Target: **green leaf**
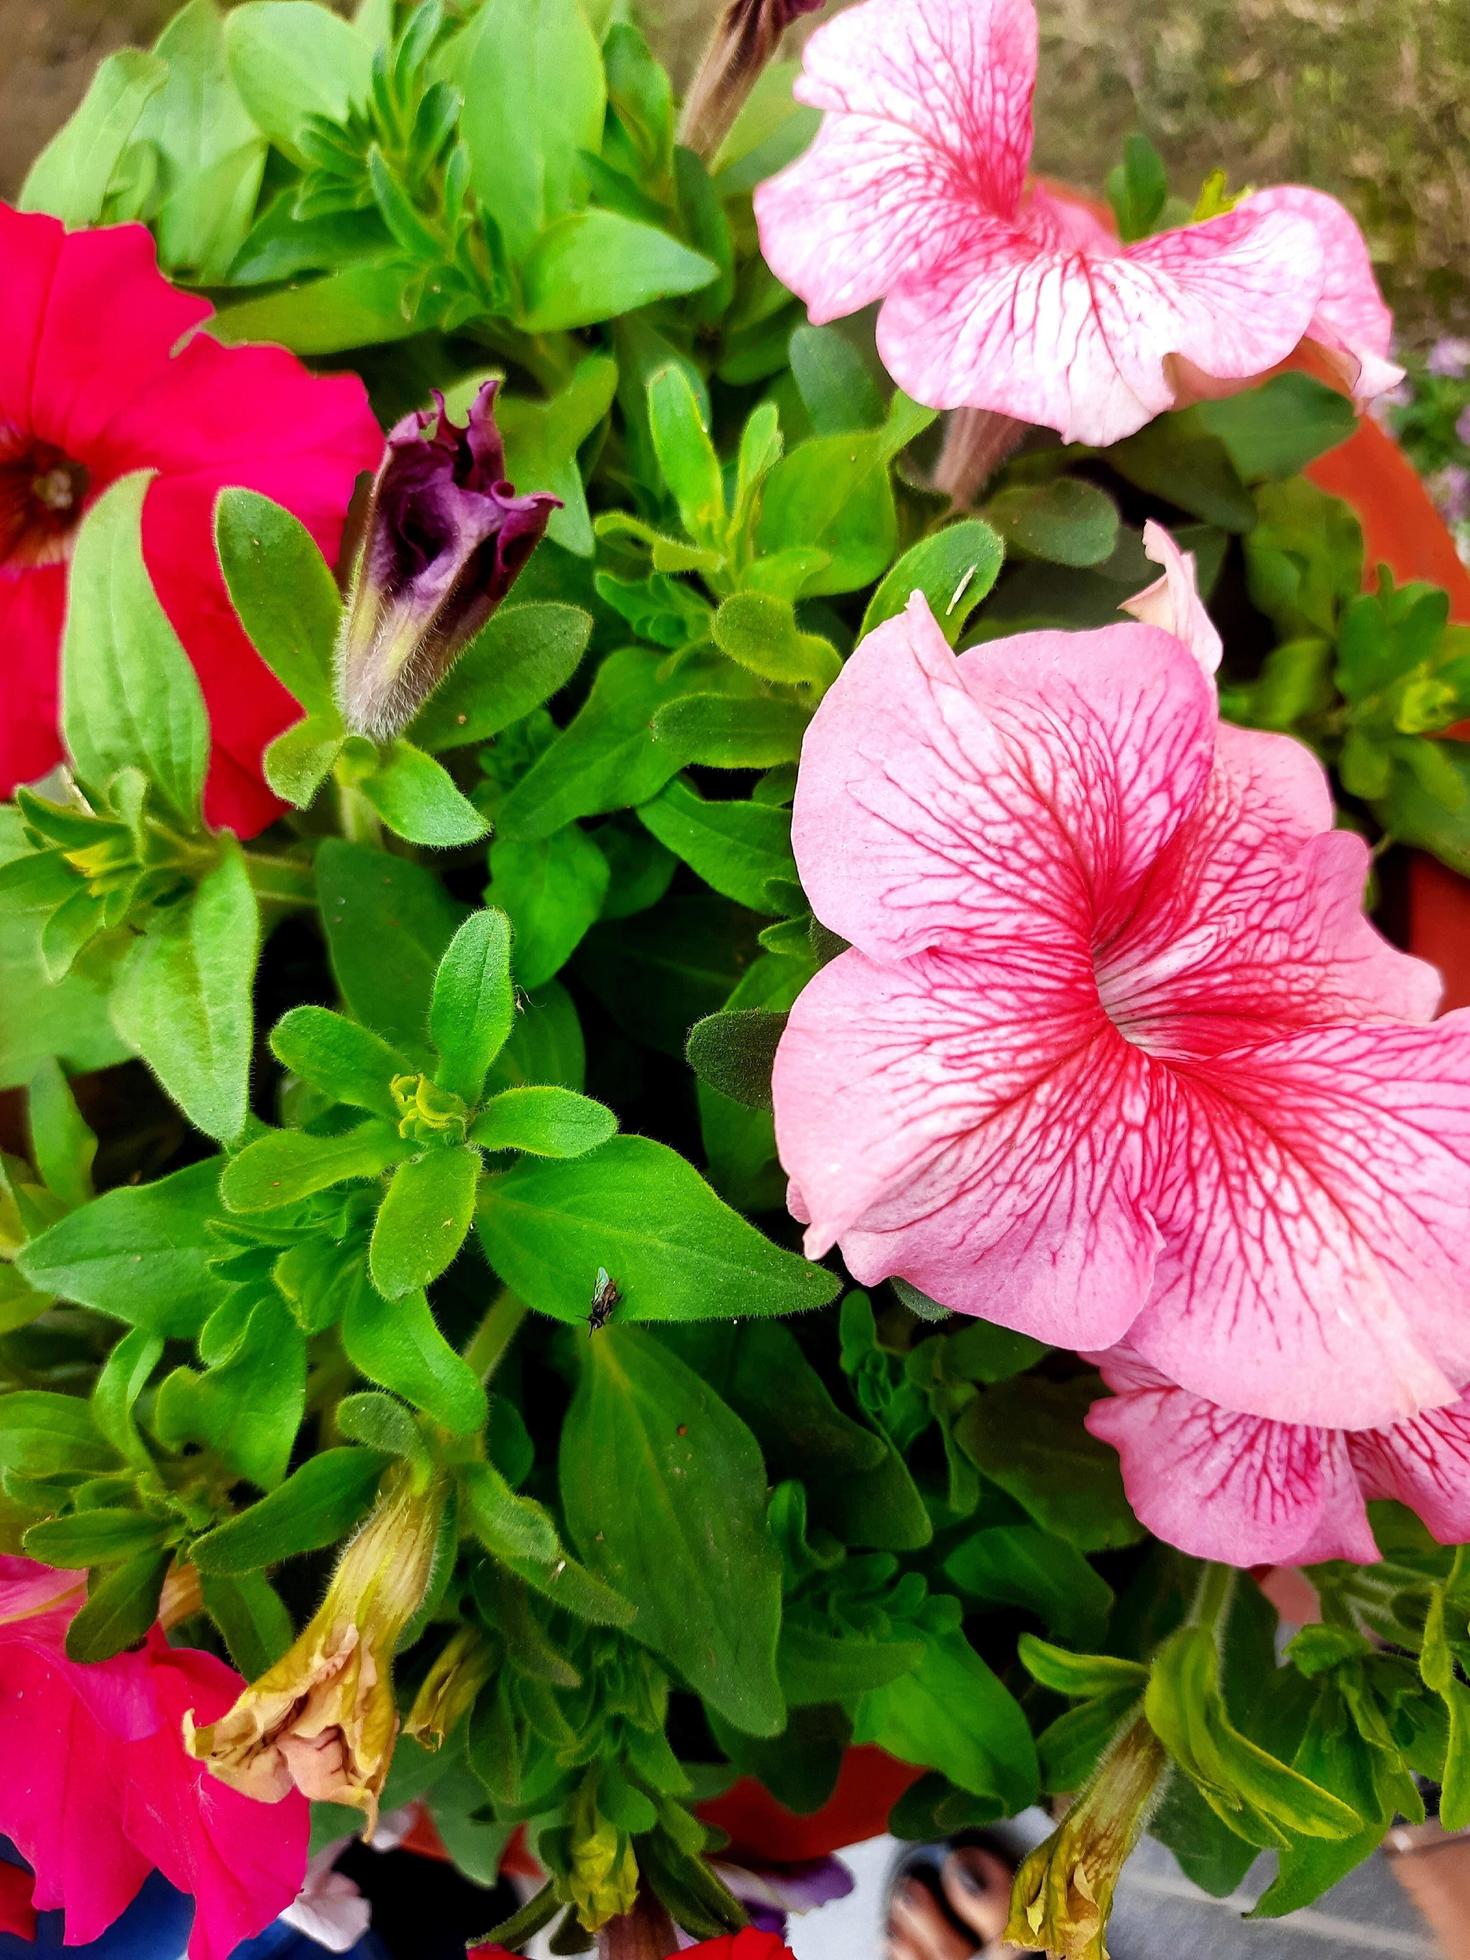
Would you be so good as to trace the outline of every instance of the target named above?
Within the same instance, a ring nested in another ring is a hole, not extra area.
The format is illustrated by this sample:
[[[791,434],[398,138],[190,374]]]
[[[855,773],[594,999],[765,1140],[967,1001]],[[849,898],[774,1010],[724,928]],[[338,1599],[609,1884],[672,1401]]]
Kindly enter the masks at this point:
[[[391,831],[413,843],[432,848],[451,848],[472,843],[487,834],[489,822],[461,791],[442,764],[404,739],[395,739],[380,749],[376,766],[360,780],[360,789]]]
[[[210,323],[211,336],[228,344],[274,341],[302,355],[326,355],[378,343],[405,339],[419,329],[419,311],[412,291],[405,286],[401,261],[373,261],[357,264],[223,308]],[[298,0],[318,12],[314,0]]]
[[[543,1506],[514,1492],[499,1471],[486,1461],[465,1465],[463,1487],[464,1519],[476,1536],[496,1555],[526,1558],[548,1565],[560,1555],[561,1546],[555,1523]]]
[[[191,1442],[208,1448],[218,1460],[263,1489],[273,1488],[284,1476],[304,1409],[306,1374],[305,1338],[281,1297],[273,1292],[258,1300],[240,1324],[232,1323],[227,1340],[209,1346],[210,1365],[201,1372],[179,1367],[159,1387],[152,1424],[162,1442],[172,1448]],[[232,1314],[232,1302],[219,1310],[216,1320]],[[200,1353],[216,1328],[207,1325]]]
[[[725,500],[721,468],[691,383],[682,368],[673,364],[656,373],[648,384],[648,413],[654,447],[664,484],[673,496],[687,534],[698,542],[713,542],[719,537],[725,522]]]
[[[791,600],[760,591],[745,591],[726,599],[717,610],[712,630],[715,643],[725,655],[750,672],[778,684],[825,689],[841,670],[841,660],[831,642],[820,636],[800,631]]]
[[[143,561],[140,524],[149,477],[140,471],[111,485],[88,511],[78,534],[68,582],[69,595],[61,663],[61,722],[63,739],[83,781],[100,790],[120,768],[140,767],[178,818],[189,828],[197,825],[209,743],[208,723],[198,680],[154,590]]]
[[[575,965],[578,974],[632,1040],[681,1058],[691,1024],[723,1005],[755,953],[751,921],[734,906],[708,893],[668,899],[651,911],[630,920],[601,925],[588,935]]]
[[[608,1141],[617,1131],[617,1117],[601,1103],[562,1087],[523,1086],[504,1091],[487,1103],[472,1129],[471,1141],[486,1150],[516,1150],[543,1157],[565,1159],[578,1157]]]
[[[923,1647],[916,1641],[866,1639],[844,1632],[839,1638],[796,1623],[788,1616],[783,1622],[778,1653],[778,1673],[787,1700],[793,1708],[838,1702],[848,1703],[872,1689],[883,1688],[908,1673],[921,1657]]]
[[[422,1292],[412,1292],[390,1304],[363,1278],[349,1290],[342,1323],[342,1343],[352,1364],[370,1380],[396,1394],[457,1435],[470,1435],[484,1426],[487,1399],[480,1380],[444,1338]]]
[[[867,364],[852,341],[837,327],[799,326],[790,338],[790,365],[796,386],[816,434],[831,435],[880,428],[885,416],[885,404]]]
[[[372,1031],[328,1009],[309,1005],[293,1008],[277,1023],[270,1036],[270,1048],[285,1068],[333,1099],[396,1121],[399,1113],[389,1086],[394,1077],[406,1071],[405,1059]]]
[[[336,1408],[336,1421],[339,1432],[349,1440],[423,1466],[429,1462],[422,1431],[409,1410],[393,1396],[373,1390],[354,1393],[344,1397]]]
[[[350,106],[368,100],[371,82],[371,48],[347,23],[313,0],[247,0],[227,15],[226,44],[231,76],[255,124],[268,139],[299,164],[304,160],[297,143],[307,116],[320,115],[335,124],[345,123]]]
[[[487,740],[559,691],[575,670],[589,642],[592,624],[590,615],[575,606],[552,603],[506,605],[493,614],[416,717],[409,732],[420,749],[439,751]],[[541,473],[528,473],[523,480],[541,484]]]
[[[1127,243],[1149,237],[1163,217],[1168,196],[1167,175],[1161,158],[1146,135],[1134,131],[1125,138],[1123,163],[1107,173],[1107,194],[1113,206],[1121,238]]]
[[[747,1733],[775,1735],[784,1723],[784,1703],[775,1669],[781,1593],[781,1562],[765,1524],[765,1474],[758,1447],[747,1428],[696,1375],[647,1333],[611,1327],[585,1347],[581,1377],[561,1435],[560,1482],[568,1529],[589,1564],[638,1605],[637,1636],[671,1663],[713,1708]]]
[[[772,554],[797,546],[826,551],[829,563],[811,573],[804,588],[809,595],[839,594],[859,589],[880,576],[892,559],[897,543],[897,520],[888,468],[890,450],[881,434],[818,436],[800,444],[776,464],[765,481],[756,536],[760,551]]]
[[[23,1539],[27,1556],[56,1567],[75,1569],[113,1563],[160,1545],[166,1528],[163,1519],[127,1509],[99,1509],[76,1512],[32,1526]]]
[[[558,981],[552,981],[527,999],[527,1012],[518,1015],[510,1039],[494,1063],[486,1086],[491,1090],[547,1083],[580,1089],[585,1079],[585,1049],[577,1010],[570,996]]]
[[[1148,1668],[1138,1662],[1109,1655],[1078,1655],[1028,1633],[1021,1634],[1018,1644],[1018,1657],[1035,1680],[1054,1692],[1074,1700],[1127,1692],[1140,1695],[1148,1682]]]
[[[470,30],[458,62],[457,78],[465,99],[460,131],[469,158],[471,187],[494,221],[512,263],[522,262],[548,223],[573,207],[582,194],[581,151],[600,151],[606,98],[601,52],[579,0],[487,0]]]
[[[1348,1838],[1361,1828],[1359,1817],[1348,1805],[1250,1741],[1231,1724],[1218,1691],[1219,1660],[1212,1631],[1192,1624],[1176,1632],[1156,1654],[1144,1703],[1148,1721],[1167,1751],[1225,1823],[1254,1843],[1288,1844],[1294,1834],[1331,1839]]]
[[[111,975],[106,961],[69,972],[63,980],[53,981],[42,958],[42,917],[18,911],[12,897],[0,906],[0,998],[7,1004],[0,1018],[0,1089],[25,1086],[41,1063],[54,1056],[70,1074],[108,1066],[127,1057],[127,1048],[110,1023],[105,998]],[[12,862],[15,856],[0,831],[0,865]]]
[[[677,777],[656,797],[638,807],[638,817],[654,837],[696,872],[713,890],[753,910],[772,914],[781,909],[769,893],[773,881],[794,882],[798,874],[790,845],[790,811],[744,801],[708,801],[686,781]]]
[[[951,524],[914,545],[903,554],[875,591],[864,617],[861,630],[863,636],[904,611],[914,591],[922,591],[948,644],[955,647],[973,610],[987,597],[999,573],[1003,555],[1002,542],[991,526],[974,517]]]
[[[961,1789],[994,1801],[997,1815],[1013,1814],[1033,1800],[1040,1777],[1031,1733],[1018,1704],[957,1628],[938,1629],[921,1624],[925,1635],[921,1659],[906,1675],[884,1687],[868,1690],[853,1713],[853,1740],[877,1744],[901,1760],[936,1769]]]
[[[656,710],[652,722],[654,753],[666,756],[662,780],[691,764],[725,768],[768,768],[797,759],[811,715],[810,706],[771,698],[734,697],[715,693],[687,694]]]
[[[436,1086],[473,1106],[480,1100],[487,1072],[509,1037],[515,1014],[515,995],[511,977],[511,925],[505,913],[490,906],[472,915],[456,932],[436,972],[431,995],[429,1030],[440,1064],[435,1077]]]
[[[1196,411],[1203,427],[1223,444],[1238,474],[1248,482],[1286,479],[1298,475],[1312,460],[1346,440],[1356,428],[1357,413],[1349,397],[1306,374],[1289,372],[1275,375],[1254,387],[1222,400],[1201,403]]]
[[[304,718],[270,741],[263,755],[263,769],[268,786],[285,801],[300,809],[309,808],[337,761],[346,740],[341,718],[334,709],[330,715]]]
[[[200,1572],[200,1586],[205,1608],[221,1632],[234,1665],[248,1680],[256,1679],[288,1650],[294,1633],[289,1612],[262,1573],[250,1572],[231,1577]]]
[[[153,916],[144,935],[136,941],[123,965],[111,1004],[117,1028],[156,1073],[169,1095],[205,1134],[227,1143],[239,1136],[246,1122],[253,1029],[252,994],[260,931],[257,903],[239,843],[227,834],[222,837],[220,861],[205,874],[194,893]]]
[[[470,1229],[481,1166],[479,1151],[467,1146],[450,1149],[435,1149],[397,1166],[377,1213],[370,1245],[370,1266],[375,1287],[390,1300],[428,1285],[450,1266]]]
[[[17,203],[22,211],[51,213],[70,230],[100,223],[114,178],[148,100],[165,84],[169,65],[157,56],[126,48],[103,59],[80,106],[35,159],[22,185]]]
[[[955,1426],[955,1437],[983,1474],[1018,1502],[1040,1526],[1084,1552],[1131,1544],[1143,1535],[1127,1503],[1115,1453],[1085,1431],[1082,1418],[1099,1393],[1095,1379],[1083,1376],[1060,1384],[1029,1376],[984,1389]]]
[[[1029,1525],[1005,1525],[980,1530],[960,1541],[944,1562],[944,1572],[958,1591],[989,1604],[1014,1606],[1030,1611],[1060,1637],[1087,1643],[1102,1637],[1112,1600],[1111,1589],[1075,1549],[1050,1533]]]
[[[145,1475],[153,1472],[153,1459],[138,1431],[133,1412],[137,1399],[148,1383],[166,1347],[162,1336],[141,1328],[133,1328],[115,1344],[98,1374],[92,1392],[92,1409],[97,1426],[118,1451]]]
[[[1012,551],[1024,556],[1073,567],[1099,566],[1113,554],[1119,538],[1119,513],[1113,500],[1099,487],[1076,478],[1060,477],[1043,484],[1014,486],[1001,491],[984,505],[985,518]]]
[[[399,1136],[395,1125],[371,1120],[339,1136],[320,1136],[292,1130],[271,1131],[251,1141],[226,1167],[219,1190],[227,1209],[237,1212],[265,1211],[285,1206],[342,1183],[375,1178],[413,1152],[413,1145]]]
[[[772,1106],[771,1080],[775,1054],[787,1022],[788,1012],[756,1008],[716,1013],[696,1023],[689,1035],[686,1052],[689,1064],[704,1081],[721,1094],[751,1108],[769,1110]]]
[[[13,1473],[26,1478],[59,1475],[75,1476],[116,1470],[119,1458],[98,1432],[90,1405],[79,1397],[42,1390],[20,1389],[7,1392],[3,1401],[4,1420],[0,1424],[0,1473]]]
[[[275,675],[307,712],[341,728],[336,709],[333,662],[342,604],[333,576],[310,533],[294,514],[254,491],[229,487],[220,493],[215,512],[215,545],[232,602],[248,638]]]
[[[60,1065],[53,1059],[44,1063],[31,1080],[28,1099],[28,1116],[33,1161],[43,1184],[72,1209],[85,1203],[92,1195],[91,1172],[98,1141],[82,1117]]]
[[[220,1159],[208,1159],[150,1184],[115,1189],[72,1212],[25,1245],[16,1259],[21,1271],[34,1287],[172,1339],[193,1337],[227,1292],[209,1264],[220,1243],[209,1227],[221,1214],[218,1194]]]
[[[497,821],[499,836],[527,840],[545,838],[577,818],[635,805],[656,794],[681,766],[680,757],[655,742],[649,725],[658,710],[682,691],[681,682],[664,674],[659,655],[631,646],[613,653],[600,666],[587,699],[572,721],[517,784],[499,809]]]
[[[516,981],[525,988],[537,988],[558,973],[601,913],[609,882],[609,865],[598,844],[574,823],[550,837],[534,841],[500,840],[490,850],[491,879],[486,899],[504,909],[514,928]]]
[[[255,210],[267,150],[228,73],[223,16],[215,0],[190,0],[162,29],[153,53],[168,63],[167,82],[149,101],[135,131],[136,145],[149,147],[158,164],[158,182],[152,193],[160,201],[152,219],[161,262],[173,272],[185,271],[202,284],[222,282],[247,235]],[[130,209],[119,216],[143,215]]]
[[[615,1137],[599,1150],[567,1163],[524,1159],[483,1184],[477,1224],[489,1261],[512,1290],[540,1311],[574,1324],[585,1320],[600,1267],[610,1274],[623,1295],[617,1321],[704,1319],[799,1311],[831,1300],[837,1289],[836,1277],[776,1247],[717,1197],[692,1166],[670,1148],[645,1137]]]
[[[659,228],[604,210],[587,210],[558,219],[542,234],[530,252],[523,269],[524,303],[518,324],[527,332],[539,333],[584,327],[610,320],[657,300],[697,291],[718,277],[718,266]]]
[[[157,1617],[159,1598],[170,1558],[168,1551],[146,1548],[91,1583],[87,1602],[68,1625],[65,1638],[66,1655],[75,1662],[88,1663],[106,1660],[144,1639]]]
[[[325,1449],[308,1458],[278,1488],[242,1512],[194,1540],[189,1555],[202,1574],[243,1577],[283,1559],[330,1546],[347,1536],[372,1504],[387,1460],[376,1450],[343,1447]]]
[[[426,1056],[426,1024],[433,979],[447,945],[465,914],[429,868],[364,845],[329,838],[319,849],[316,862],[318,896],[333,974],[341,995],[356,1018],[412,1057]],[[386,945],[394,949],[391,961],[383,958]]]
[[[1107,450],[1108,464],[1127,481],[1155,496],[1163,497],[1191,515],[1233,533],[1249,533],[1256,521],[1256,505],[1236,470],[1225,445],[1208,430],[1197,409],[1186,409],[1161,416],[1137,433]]]

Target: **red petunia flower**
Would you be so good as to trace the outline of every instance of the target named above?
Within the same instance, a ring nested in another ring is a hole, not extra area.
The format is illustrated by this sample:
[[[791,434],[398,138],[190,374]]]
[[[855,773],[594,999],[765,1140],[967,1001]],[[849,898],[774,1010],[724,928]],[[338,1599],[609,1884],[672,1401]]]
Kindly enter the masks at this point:
[[[159,273],[151,235],[139,225],[67,233],[56,219],[0,206],[0,651],[0,794],[41,775],[61,757],[57,720],[59,654],[71,543],[86,507],[116,478],[141,468],[156,471],[142,514],[144,557],[162,604],[197,671],[210,714],[214,745],[204,804],[208,821],[252,836],[282,808],[261,780],[261,751],[300,711],[253,651],[230,607],[212,542],[217,491],[231,484],[255,489],[294,511],[330,560],[335,555],[355,478],[378,463],[383,437],[356,376],[316,377],[280,347],[226,347],[196,329],[212,315],[208,301],[172,288]]]
[[[684,1960],[794,1960],[790,1950],[778,1935],[748,1928],[737,1933],[707,1941],[687,1950]]]

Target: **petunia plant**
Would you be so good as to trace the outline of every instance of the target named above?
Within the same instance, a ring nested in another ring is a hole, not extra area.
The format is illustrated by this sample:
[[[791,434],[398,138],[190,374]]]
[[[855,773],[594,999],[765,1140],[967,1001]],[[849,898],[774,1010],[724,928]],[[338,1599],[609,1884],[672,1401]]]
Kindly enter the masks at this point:
[[[1099,1960],[1118,1872],[1145,1829],[1222,1896],[1269,1850],[1265,1915],[1310,1904],[1439,1787],[1445,1822],[1470,1822],[1470,1279],[1470,1025],[1419,952],[1425,852],[1470,871],[1470,597],[1410,469],[1359,410],[1399,378],[1367,240],[1325,189],[1179,186],[1142,132],[1076,187],[1031,175],[1032,0],[727,0],[682,103],[637,7],[618,0],[187,1],[150,49],[115,53],[0,218],[0,1139],[0,1711],[1,1926],[57,1908],[74,1943],[128,1912],[152,1868],[189,1896],[175,1946],[217,1960],[288,1908],[317,1924],[336,1846],[388,1816],[483,1891],[423,1898],[480,1951],[780,1960],[780,1914],[842,1891],[825,1855],[881,1829],[928,1840],[1054,1802],[1058,1826],[1016,1873],[1011,1940]],[[1305,1602],[1283,1629],[1268,1566],[1303,1568]]]

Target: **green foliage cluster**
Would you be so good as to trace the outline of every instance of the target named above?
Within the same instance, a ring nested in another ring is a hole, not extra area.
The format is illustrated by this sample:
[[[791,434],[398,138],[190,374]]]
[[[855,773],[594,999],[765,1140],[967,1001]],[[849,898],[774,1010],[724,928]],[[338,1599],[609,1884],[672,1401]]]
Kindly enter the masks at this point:
[[[808,327],[756,253],[748,193],[808,132],[773,72],[711,166],[675,143],[671,85],[621,5],[505,0],[454,8],[365,0],[351,22],[308,0],[189,1],[149,54],[118,54],[30,177],[25,200],[77,223],[142,216],[172,273],[215,291],[220,332],[360,364],[386,422],[439,386],[456,409],[496,372],[511,476],[564,503],[519,584],[401,738],[380,745],[344,729],[331,670],[341,605],[334,574],[287,512],[243,490],[220,497],[215,543],[251,642],[302,709],[264,764],[288,818],[248,847],[201,821],[209,729],[197,682],[149,584],[138,539],[143,478],[117,484],[88,515],[75,558],[62,669],[65,777],[0,812],[0,1080],[28,1088],[27,1148],[0,1159],[0,1542],[92,1576],[71,1651],[98,1659],[141,1637],[172,1561],[198,1568],[203,1606],[187,1631],[255,1673],[281,1654],[395,1458],[434,1466],[453,1489],[437,1576],[398,1668],[402,1699],[429,1707],[399,1750],[386,1800],[422,1796],[460,1869],[488,1881],[513,1828],[529,1823],[551,1884],[507,1938],[564,1914],[569,1951],[634,1863],[690,1932],[716,1934],[741,1915],[702,1857],[720,1842],[697,1805],[744,1774],[802,1813],[825,1802],[849,1744],[875,1743],[923,1772],[892,1820],[915,1837],[987,1821],[1083,1783],[1112,1735],[1142,1711],[1179,1772],[1156,1827],[1203,1883],[1226,1892],[1262,1845],[1281,1855],[1262,1913],[1309,1900],[1418,1805],[1413,1774],[1443,1778],[1447,1819],[1470,1816],[1470,1589],[1461,1560],[1385,1509],[1382,1568],[1322,1570],[1323,1618],[1275,1660],[1269,1607],[1142,1537],[1111,1456],[1081,1425],[1097,1379],[1018,1336],[950,1317],[901,1283],[872,1298],[796,1250],[770,1117],[770,1063],[787,1009],[835,944],[809,913],[790,845],[802,732],[856,640],[922,590],[956,646],[1034,625],[1102,625],[1149,579],[1141,519],[1161,512],[1238,615],[1226,710],[1312,741],[1337,770],[1346,819],[1470,867],[1470,779],[1443,732],[1470,710],[1470,660],[1438,592],[1364,583],[1355,520],[1298,474],[1352,426],[1345,403],[1303,375],[1163,419],[1105,454],[1031,444],[964,514],[931,489],[936,418],[884,384],[862,333]],[[95,1137],[67,1080],[133,1056],[134,1128]],[[1162,173],[1135,147],[1113,186],[1130,233],[1167,210]]]

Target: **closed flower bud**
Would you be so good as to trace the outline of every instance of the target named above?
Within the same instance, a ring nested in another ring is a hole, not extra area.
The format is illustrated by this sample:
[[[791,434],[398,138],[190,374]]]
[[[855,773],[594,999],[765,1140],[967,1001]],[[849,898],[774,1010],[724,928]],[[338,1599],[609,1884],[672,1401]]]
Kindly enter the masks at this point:
[[[404,1734],[430,1750],[437,1750],[472,1706],[480,1690],[491,1678],[493,1657],[490,1645],[476,1628],[467,1625],[456,1632],[433,1663],[416,1696],[404,1725]]]
[[[442,1488],[403,1469],[395,1472],[372,1514],[342,1555],[321,1607],[283,1658],[250,1685],[222,1718],[196,1731],[190,1715],[184,1721],[185,1746],[223,1782],[259,1800],[277,1801],[294,1786],[311,1800],[343,1803],[364,1812],[364,1837],[371,1835],[398,1728],[391,1667],[397,1646],[429,1589],[443,1502]]]
[[[1105,1937],[1117,1880],[1162,1793],[1167,1767],[1164,1750],[1141,1715],[1111,1746],[1090,1783],[1073,1804],[1056,1831],[1027,1857],[1017,1873],[1004,1940],[1025,1949],[1041,1948],[1054,1960],[1109,1960]]]
[[[469,642],[503,600],[560,501],[547,493],[518,496],[505,477],[505,457],[492,410],[498,382],[482,387],[462,428],[451,420],[440,396],[437,410],[410,414],[393,429],[371,493],[362,546],[344,619],[338,653],[340,705],[350,731],[383,740],[405,728]]]
[[[571,1864],[567,1890],[583,1927],[594,1933],[616,1918],[632,1913],[638,1898],[639,1872],[630,1837],[597,1812],[595,1778],[589,1778],[578,1793],[572,1811]]]
[[[684,104],[679,140],[708,160],[716,155],[760,75],[774,53],[785,30],[801,16],[818,11],[826,0],[728,0]]]

